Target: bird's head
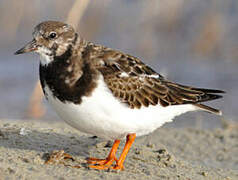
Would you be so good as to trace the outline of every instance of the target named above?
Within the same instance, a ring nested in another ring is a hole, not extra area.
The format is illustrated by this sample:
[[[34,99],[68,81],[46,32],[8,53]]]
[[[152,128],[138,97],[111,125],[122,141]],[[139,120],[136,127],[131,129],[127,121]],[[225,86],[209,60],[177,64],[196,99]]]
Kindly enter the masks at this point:
[[[63,55],[64,53],[76,43],[78,36],[73,27],[67,24],[61,22],[53,21],[47,21],[39,24],[34,28],[33,36],[33,40],[28,43],[22,48],[15,52],[16,55],[19,54],[30,52],[35,52],[41,55],[41,63],[46,64],[50,63],[54,58],[55,57]]]

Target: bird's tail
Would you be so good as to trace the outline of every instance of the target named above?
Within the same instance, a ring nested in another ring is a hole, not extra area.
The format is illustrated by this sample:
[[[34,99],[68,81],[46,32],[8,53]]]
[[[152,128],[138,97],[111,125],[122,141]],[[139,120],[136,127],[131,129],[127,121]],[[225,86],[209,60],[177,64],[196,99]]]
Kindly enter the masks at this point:
[[[207,89],[198,88],[194,88],[194,90],[197,90],[202,92],[205,94],[202,96],[202,100],[200,102],[213,100],[218,99],[223,97],[223,96],[217,94],[225,93],[225,92],[221,90]],[[219,115],[222,115],[222,112],[218,109],[213,108],[209,106],[202,104],[198,103],[193,105],[198,107],[198,108],[206,111],[212,113]]]

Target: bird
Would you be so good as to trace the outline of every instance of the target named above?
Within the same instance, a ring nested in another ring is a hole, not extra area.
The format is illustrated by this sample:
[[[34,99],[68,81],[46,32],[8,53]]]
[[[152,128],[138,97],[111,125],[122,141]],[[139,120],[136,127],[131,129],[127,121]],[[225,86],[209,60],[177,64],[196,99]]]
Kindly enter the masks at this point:
[[[182,85],[171,81],[158,73],[138,58],[120,51],[109,48],[105,46],[96,44],[86,40],[77,33],[73,27],[64,22],[52,21],[43,21],[34,28],[33,34],[33,40],[28,43],[22,48],[15,52],[16,55],[31,52],[37,52],[40,56],[40,62],[39,69],[41,85],[46,98],[60,117],[71,126],[82,132],[106,139],[115,141],[108,156],[104,159],[89,157],[87,162],[91,168],[102,170],[109,169],[121,170],[124,169],[124,162],[129,151],[136,137],[149,134],[167,122],[171,122],[175,117],[187,112],[192,111],[201,110],[220,115],[222,114],[220,110],[213,108],[202,103],[204,102],[221,98],[224,91],[215,89],[208,89]],[[122,139],[127,139],[124,148],[119,158],[116,157],[116,152]]]

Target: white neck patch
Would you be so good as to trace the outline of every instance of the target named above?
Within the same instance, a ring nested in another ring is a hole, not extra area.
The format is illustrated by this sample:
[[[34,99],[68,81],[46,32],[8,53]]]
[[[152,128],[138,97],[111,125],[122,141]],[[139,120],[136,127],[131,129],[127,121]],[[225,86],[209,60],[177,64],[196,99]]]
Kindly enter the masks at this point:
[[[46,65],[46,66],[53,61],[53,56],[51,56],[44,54],[40,54],[40,62],[42,65]]]
[[[53,61],[53,56],[49,54],[51,54],[51,51],[46,48],[42,47],[40,48],[36,51],[40,56],[40,61],[42,65],[47,65]]]

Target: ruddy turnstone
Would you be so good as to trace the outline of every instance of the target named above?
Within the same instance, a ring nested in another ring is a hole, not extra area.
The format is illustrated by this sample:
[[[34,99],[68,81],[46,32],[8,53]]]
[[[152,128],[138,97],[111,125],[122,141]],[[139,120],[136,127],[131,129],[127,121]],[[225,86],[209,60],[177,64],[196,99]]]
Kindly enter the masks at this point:
[[[150,133],[167,122],[171,122],[174,117],[189,111],[202,110],[221,115],[221,111],[205,105],[201,103],[223,97],[218,93],[224,93],[224,91],[219,90],[198,88],[181,85],[168,80],[155,71],[139,59],[128,54],[86,41],[69,25],[61,22],[51,21],[47,21],[41,23],[35,27],[33,34],[33,40],[27,44],[21,49],[15,52],[15,54],[20,54],[28,52],[37,52],[40,56],[40,81],[46,98],[61,118],[65,120],[71,126],[83,132],[98,136],[104,138],[114,140],[114,143],[110,152],[106,159],[89,158],[90,167],[98,169],[122,169],[125,158],[136,136],[141,136]],[[126,144],[119,159],[116,158],[116,152],[122,138],[126,137]]]

